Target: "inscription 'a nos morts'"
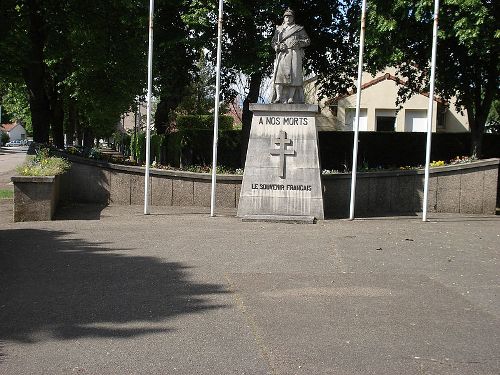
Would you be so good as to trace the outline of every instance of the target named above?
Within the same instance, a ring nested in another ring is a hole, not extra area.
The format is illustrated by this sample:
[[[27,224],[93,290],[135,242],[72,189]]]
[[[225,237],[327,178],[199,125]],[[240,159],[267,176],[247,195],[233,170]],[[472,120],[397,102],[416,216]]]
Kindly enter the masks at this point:
[[[309,122],[307,117],[278,117],[269,116],[265,117],[260,117],[258,123],[260,125],[292,125],[290,126],[296,125],[305,126],[309,125]]]

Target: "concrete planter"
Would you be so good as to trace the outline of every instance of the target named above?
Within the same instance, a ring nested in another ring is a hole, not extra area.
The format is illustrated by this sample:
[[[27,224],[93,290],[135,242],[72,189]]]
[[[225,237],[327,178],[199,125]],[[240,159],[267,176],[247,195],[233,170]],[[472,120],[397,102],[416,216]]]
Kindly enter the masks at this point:
[[[14,222],[31,221],[47,221],[52,220],[59,200],[59,188],[60,180],[59,176],[14,176],[11,179],[14,184]]]

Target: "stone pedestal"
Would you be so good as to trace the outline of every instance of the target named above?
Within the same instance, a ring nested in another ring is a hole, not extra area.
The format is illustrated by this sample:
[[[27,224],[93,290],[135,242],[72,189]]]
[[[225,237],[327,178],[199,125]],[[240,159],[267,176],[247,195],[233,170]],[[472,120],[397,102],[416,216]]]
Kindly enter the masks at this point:
[[[238,208],[238,216],[247,219],[254,217],[261,218],[266,215],[274,218],[281,217],[285,220],[289,219],[293,221],[297,217],[324,219],[323,201],[318,146],[318,141],[315,117],[318,112],[318,106],[305,104],[251,104],[250,109],[253,113],[253,118]]]
[[[59,176],[14,176],[10,178],[14,184],[14,222],[33,221],[49,221],[53,218],[59,199],[59,186],[60,180]]]

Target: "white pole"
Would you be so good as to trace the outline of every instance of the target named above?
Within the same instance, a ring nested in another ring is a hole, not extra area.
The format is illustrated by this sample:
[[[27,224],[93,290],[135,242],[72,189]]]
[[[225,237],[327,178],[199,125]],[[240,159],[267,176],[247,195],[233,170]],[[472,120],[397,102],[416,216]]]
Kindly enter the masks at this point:
[[[436,56],[437,44],[438,22],[439,4],[439,0],[435,0],[434,14],[433,37],[431,64],[430,90],[429,95],[427,118],[427,132],[426,155],[424,190],[423,209],[423,222],[427,221],[428,192],[429,184],[430,155],[431,151],[432,120],[433,114],[435,79]]]
[[[363,53],[364,49],[365,27],[366,4],[366,0],[363,0],[362,5],[361,25],[358,68],[357,94],[356,99],[356,109],[354,129],[353,155],[352,158],[352,173],[351,188],[350,211],[349,221],[354,219],[355,196],[356,184],[357,163],[358,147],[359,125],[360,106],[361,96],[362,77]]]
[[[216,180],[217,154],[218,138],[219,106],[220,86],[221,53],[221,46],[223,19],[223,0],[219,0],[218,32],[217,55],[216,78],[215,108],[214,113],[214,121],[213,144],[213,152],[212,175],[211,198],[211,210],[210,217],[215,217]]]
[[[151,116],[151,103],[152,81],[152,68],[153,46],[153,27],[154,5],[154,0],[150,0],[149,27],[149,39],[148,62],[148,82],[147,105],[147,113],[146,136],[146,164],[145,171],[144,194],[144,214],[149,216],[150,212],[149,208],[150,198],[149,194],[150,186],[149,182],[150,166],[150,138]]]

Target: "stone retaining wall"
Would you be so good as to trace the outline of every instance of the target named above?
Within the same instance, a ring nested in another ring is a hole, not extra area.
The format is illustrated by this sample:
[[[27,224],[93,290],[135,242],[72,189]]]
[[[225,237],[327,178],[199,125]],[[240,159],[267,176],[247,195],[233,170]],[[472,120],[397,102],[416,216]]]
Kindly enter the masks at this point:
[[[497,200],[499,159],[488,159],[472,163],[434,168],[430,171],[428,212],[439,212],[473,214],[495,214]],[[72,168],[61,178],[61,202],[72,202],[108,204],[143,204],[144,196],[144,168],[111,164],[71,156]],[[359,173],[357,178],[356,201],[356,217],[396,214],[414,214],[422,211],[424,176],[424,170]],[[150,173],[151,185],[151,204],[162,206],[210,206],[211,178],[209,174],[151,169]],[[330,217],[348,217],[349,209],[351,174],[335,174],[322,177],[324,194],[325,216]],[[220,175],[217,179],[217,192],[216,203],[217,207],[234,208],[238,206],[242,176]]]

